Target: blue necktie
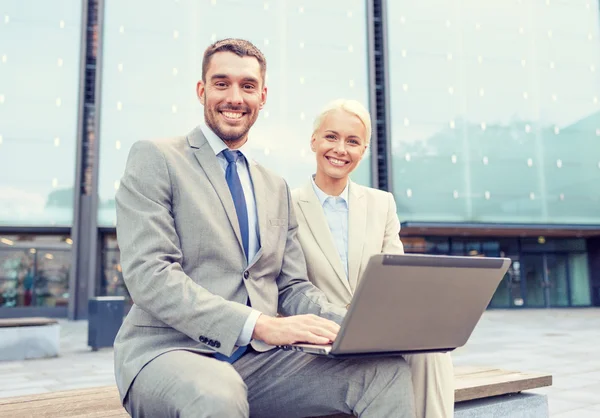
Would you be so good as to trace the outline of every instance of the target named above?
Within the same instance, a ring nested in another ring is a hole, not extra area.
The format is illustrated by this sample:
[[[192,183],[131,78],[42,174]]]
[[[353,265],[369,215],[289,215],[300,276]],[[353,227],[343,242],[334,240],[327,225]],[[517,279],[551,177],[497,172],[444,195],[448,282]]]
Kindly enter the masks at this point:
[[[238,219],[242,241],[246,257],[249,258],[249,236],[248,215],[245,197],[239,176],[237,171],[236,162],[241,155],[239,151],[233,151],[226,149],[221,152],[228,163],[225,176],[233,199]],[[214,358],[218,360],[225,361],[232,364],[242,356],[247,350],[249,346],[241,346],[228,357],[220,353],[215,353]],[[247,304],[249,305],[249,299]]]
[[[222,153],[228,163],[225,176],[233,199],[238,219],[243,246],[246,257],[249,258],[249,237],[248,214],[244,192],[241,183],[237,170],[236,163],[237,160],[241,155],[239,151],[233,151],[226,149],[222,151]]]

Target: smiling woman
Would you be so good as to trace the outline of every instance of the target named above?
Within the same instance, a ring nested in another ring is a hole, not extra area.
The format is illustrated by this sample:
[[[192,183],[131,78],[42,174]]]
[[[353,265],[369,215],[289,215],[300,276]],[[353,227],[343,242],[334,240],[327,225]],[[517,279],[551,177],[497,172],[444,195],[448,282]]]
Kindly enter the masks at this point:
[[[305,256],[309,280],[324,292],[332,303],[347,307],[350,303],[361,276],[371,256],[379,253],[402,254],[404,250],[399,236],[400,228],[394,197],[389,193],[359,185],[349,180],[349,176],[359,164],[369,144],[371,123],[368,111],[358,101],[341,99],[330,103],[315,120],[311,144],[317,160],[316,173],[305,186],[292,192],[298,223],[298,237]],[[418,417],[435,418],[452,416],[454,400],[452,359],[448,353],[405,355],[412,373]]]
[[[339,195],[347,185],[349,175],[359,164],[370,141],[371,124],[369,115],[365,108],[357,101],[341,99],[330,103],[315,121],[313,134],[311,140],[311,148],[316,154],[317,168],[315,182],[319,188],[329,194],[334,195]]]

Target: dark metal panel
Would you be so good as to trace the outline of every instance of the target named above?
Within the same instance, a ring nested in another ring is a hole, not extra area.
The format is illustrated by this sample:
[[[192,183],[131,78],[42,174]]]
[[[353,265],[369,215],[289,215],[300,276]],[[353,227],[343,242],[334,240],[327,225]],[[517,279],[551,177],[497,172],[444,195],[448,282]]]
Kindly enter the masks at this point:
[[[0,234],[5,235],[71,235],[71,227],[44,227],[22,226],[23,227],[15,226],[0,226]]]
[[[77,128],[76,162],[75,169],[74,201],[73,205],[74,209],[73,224],[71,235],[73,241],[72,250],[71,274],[69,280],[69,298],[68,315],[70,319],[75,319],[76,315],[76,309],[77,279],[79,275],[79,251],[83,244],[79,238],[81,230],[80,226],[82,205],[81,204],[81,197],[83,170],[83,161],[85,157],[84,149],[85,133],[85,119],[86,115],[85,106],[85,84],[87,60],[88,18],[88,0],[82,0],[82,8],[81,23],[79,89]]]
[[[596,306],[600,306],[600,237],[587,240],[588,257],[590,280],[592,305]]]
[[[374,7],[373,0],[366,0],[367,39],[367,49],[369,88],[369,111],[371,115],[372,123],[372,133],[370,146],[371,150],[371,186],[375,188],[379,188],[379,155],[378,151],[379,133],[379,126],[376,120],[378,112],[377,109],[377,90],[376,78],[377,68],[376,63],[375,38]]]
[[[99,144],[98,125],[99,118],[98,101],[100,90],[101,56],[102,29],[104,4],[104,0],[85,0],[83,10],[82,48],[81,52],[82,62],[80,78],[80,104],[79,108],[75,200],[74,205],[75,209],[73,229],[73,256],[70,289],[69,319],[82,319],[87,317],[88,298],[95,296],[98,264],[98,233],[97,229]]]
[[[421,228],[425,227],[434,228],[441,228],[486,229],[534,229],[539,230],[543,229],[548,230],[573,230],[600,231],[600,225],[594,224],[549,224],[527,223],[484,223],[462,222],[416,222],[409,221],[401,223],[403,227]]]
[[[13,307],[11,308],[0,308],[0,318],[11,318],[34,317],[66,318],[67,318],[68,314],[68,307]]]
[[[388,9],[387,4],[387,0],[380,0],[381,25],[380,29],[381,43],[381,51],[383,55],[381,62],[381,66],[380,73],[382,78],[383,98],[383,124],[386,134],[381,136],[381,141],[385,142],[385,151],[381,150],[385,155],[384,163],[386,179],[386,187],[383,189],[393,193],[393,168],[391,150],[391,116],[389,72],[388,47],[388,40],[387,13]]]
[[[387,48],[387,4],[385,0],[367,0],[367,14],[369,74],[370,110],[372,121],[372,142],[371,147],[372,157],[372,183],[373,187],[389,191],[393,190],[390,144],[390,128],[389,95]]]

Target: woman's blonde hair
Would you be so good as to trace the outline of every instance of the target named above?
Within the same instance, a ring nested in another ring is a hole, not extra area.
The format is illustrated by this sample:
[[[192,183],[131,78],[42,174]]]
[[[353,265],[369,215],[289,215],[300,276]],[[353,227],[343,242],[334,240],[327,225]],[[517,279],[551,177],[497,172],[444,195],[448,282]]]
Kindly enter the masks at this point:
[[[371,119],[368,111],[359,101],[350,99],[337,99],[327,104],[315,119],[313,125],[313,134],[318,130],[326,117],[331,112],[337,110],[343,110],[359,118],[365,127],[366,131],[366,145],[370,144],[371,134]]]

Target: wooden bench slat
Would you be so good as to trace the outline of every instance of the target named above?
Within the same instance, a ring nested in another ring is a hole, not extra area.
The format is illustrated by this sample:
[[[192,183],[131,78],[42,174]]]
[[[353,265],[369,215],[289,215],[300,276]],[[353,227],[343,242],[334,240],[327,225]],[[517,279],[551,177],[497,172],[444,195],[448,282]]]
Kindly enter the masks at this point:
[[[552,376],[549,375],[514,372],[509,372],[499,373],[495,371],[491,373],[472,374],[455,378],[455,402],[459,402],[496,396],[524,391],[552,385]]]
[[[55,319],[51,318],[39,317],[33,317],[29,318],[4,318],[0,319],[0,328],[22,327],[33,326],[40,326],[56,324],[59,322]]]
[[[26,417],[69,418],[128,417],[127,413],[121,405],[116,386],[106,386],[102,387],[91,388],[0,399],[0,416],[8,416],[17,418]],[[455,367],[455,402],[459,402],[519,392],[552,385],[552,375],[515,372],[492,368],[470,367]]]
[[[10,398],[0,398],[0,406],[5,405],[19,403],[39,402],[46,400],[57,400],[63,398],[73,398],[90,396],[95,397],[111,397],[118,393],[116,386],[104,386],[99,387],[62,391],[52,392],[33,395],[28,395]]]

